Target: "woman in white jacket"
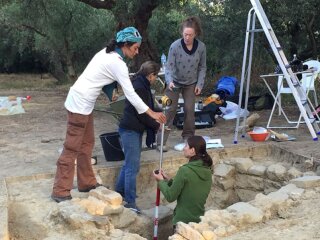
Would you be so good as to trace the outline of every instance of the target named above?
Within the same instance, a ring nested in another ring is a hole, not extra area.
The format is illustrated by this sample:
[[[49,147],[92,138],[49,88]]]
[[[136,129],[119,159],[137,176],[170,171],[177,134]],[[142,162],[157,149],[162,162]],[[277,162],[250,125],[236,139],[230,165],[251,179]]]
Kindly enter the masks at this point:
[[[123,59],[128,58],[132,59],[138,52],[142,38],[137,29],[133,27],[127,27],[117,33],[116,39],[111,40],[107,47],[103,49],[95,55],[79,78],[70,89],[65,104],[67,110],[68,116],[66,138],[64,144],[64,148],[57,162],[57,168],[51,197],[54,201],[59,202],[72,199],[70,192],[73,186],[74,166],[74,160],[77,159],[77,178],[78,190],[81,192],[87,192],[99,186],[96,180],[91,164],[91,158],[94,142],[93,111],[96,100],[100,93],[102,88],[107,85],[114,86],[114,82],[120,84],[126,97],[135,108],[139,114],[146,113],[151,117],[163,124],[166,120],[165,116],[161,113],[154,112],[145,104],[135,92],[130,81],[128,68]]]

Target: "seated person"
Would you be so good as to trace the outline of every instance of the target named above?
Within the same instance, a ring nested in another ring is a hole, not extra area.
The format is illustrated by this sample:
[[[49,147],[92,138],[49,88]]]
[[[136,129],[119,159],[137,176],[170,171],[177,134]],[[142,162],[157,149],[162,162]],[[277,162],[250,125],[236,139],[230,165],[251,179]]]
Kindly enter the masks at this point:
[[[179,168],[175,177],[170,180],[163,170],[159,171],[155,170],[153,174],[154,178],[158,181],[158,187],[168,202],[178,201],[173,215],[173,224],[175,229],[176,223],[180,221],[186,223],[192,222],[199,223],[200,221],[200,216],[203,216],[205,212],[205,204],[212,185],[212,165],[213,163],[211,158],[206,151],[206,143],[202,136],[193,136],[188,138],[183,151],[185,156],[188,160],[188,162]]]

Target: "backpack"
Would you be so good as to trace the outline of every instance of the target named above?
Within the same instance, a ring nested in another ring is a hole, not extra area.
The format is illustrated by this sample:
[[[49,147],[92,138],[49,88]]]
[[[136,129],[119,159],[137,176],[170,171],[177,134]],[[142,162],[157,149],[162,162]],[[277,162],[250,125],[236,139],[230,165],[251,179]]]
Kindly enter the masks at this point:
[[[266,93],[266,94],[258,96],[253,96],[249,97],[248,102],[248,110],[253,111],[251,110],[259,111],[265,109],[271,109],[274,103],[274,100],[272,96],[268,93]]]

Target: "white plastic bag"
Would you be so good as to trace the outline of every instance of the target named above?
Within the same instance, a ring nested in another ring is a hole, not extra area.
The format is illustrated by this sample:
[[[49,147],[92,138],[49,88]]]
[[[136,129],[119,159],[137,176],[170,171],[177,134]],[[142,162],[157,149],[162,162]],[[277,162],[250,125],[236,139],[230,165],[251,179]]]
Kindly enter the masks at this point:
[[[238,111],[238,107],[239,108],[237,104],[229,101],[226,101],[227,105],[226,107],[219,107],[219,108],[223,114],[223,118],[226,120],[233,119],[237,118]],[[240,108],[240,117],[248,116],[249,115],[249,111]]]

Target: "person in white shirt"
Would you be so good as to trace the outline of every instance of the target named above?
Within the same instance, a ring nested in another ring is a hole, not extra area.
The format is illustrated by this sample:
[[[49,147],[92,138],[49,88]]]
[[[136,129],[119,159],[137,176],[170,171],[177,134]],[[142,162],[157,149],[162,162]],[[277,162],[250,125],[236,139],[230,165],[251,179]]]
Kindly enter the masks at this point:
[[[54,201],[59,202],[72,199],[70,192],[73,186],[74,166],[75,159],[77,159],[77,178],[78,190],[81,192],[87,192],[101,185],[96,180],[92,167],[91,160],[92,150],[94,146],[93,110],[95,102],[103,87],[113,87],[116,81],[121,86],[127,99],[136,109],[139,114],[146,113],[151,117],[161,123],[165,123],[166,119],[165,114],[152,111],[141,99],[136,93],[129,78],[129,73],[128,68],[123,59],[128,58],[132,59],[138,52],[142,38],[138,30],[133,27],[127,27],[117,33],[116,38],[111,40],[107,47],[103,49],[95,55],[81,75],[70,89],[65,104],[68,115],[66,138],[64,144],[64,148],[57,162],[57,168],[51,197]]]

